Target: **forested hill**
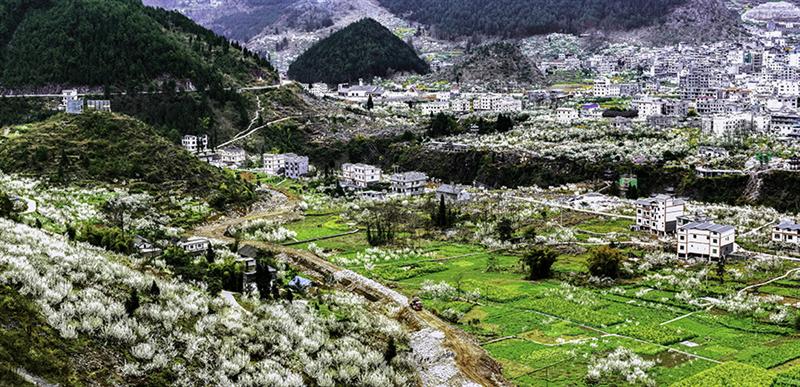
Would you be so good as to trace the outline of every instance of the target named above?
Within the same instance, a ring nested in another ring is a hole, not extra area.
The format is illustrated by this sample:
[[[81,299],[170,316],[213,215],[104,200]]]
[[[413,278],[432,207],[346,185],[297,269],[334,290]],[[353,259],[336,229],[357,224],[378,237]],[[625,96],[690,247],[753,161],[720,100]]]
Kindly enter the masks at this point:
[[[50,85],[140,87],[159,79],[189,80],[198,88],[245,83],[261,78],[271,81],[276,76],[268,62],[198,25],[179,13],[145,6],[138,0],[1,0],[0,5],[0,87],[14,88],[46,86]]]
[[[413,72],[423,74],[429,71],[429,65],[418,57],[412,48],[375,20],[371,19],[362,19],[320,41],[311,47],[291,64],[288,73],[289,77],[303,83],[322,82],[333,84],[357,81],[360,78],[368,79],[378,76],[386,76],[394,72]]]
[[[669,14],[671,10],[688,0],[492,0],[455,0],[441,1],[419,0],[379,0],[380,4],[396,14],[430,26],[438,37],[453,38],[478,34],[507,37],[520,37],[555,32],[579,33],[595,28],[609,30],[628,30],[657,23]]]
[[[205,198],[218,207],[247,201],[253,197],[252,186],[201,160],[160,136],[151,126],[130,117],[114,113],[90,112],[78,115],[59,114],[44,121],[17,127],[10,127],[5,135],[0,130],[0,170],[9,173],[25,173],[45,178],[56,183],[76,182],[124,182],[131,188],[155,191],[185,192]]]

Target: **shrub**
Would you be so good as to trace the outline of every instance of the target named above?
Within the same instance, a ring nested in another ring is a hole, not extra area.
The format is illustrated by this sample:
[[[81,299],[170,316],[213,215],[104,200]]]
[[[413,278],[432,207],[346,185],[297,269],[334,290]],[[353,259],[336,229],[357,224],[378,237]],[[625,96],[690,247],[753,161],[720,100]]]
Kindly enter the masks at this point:
[[[553,250],[549,248],[536,248],[523,255],[522,262],[523,266],[527,268],[528,275],[528,279],[533,280],[548,278],[551,276],[551,268],[557,257],[557,253]]]
[[[623,253],[619,250],[606,246],[602,246],[593,251],[587,262],[587,267],[592,276],[614,278],[619,278],[621,264],[624,259]]]
[[[108,227],[97,225],[87,224],[82,229],[78,240],[89,243],[95,246],[103,248],[107,250],[124,254],[128,254],[132,253],[133,247],[133,239],[124,233],[121,229],[114,227]]]

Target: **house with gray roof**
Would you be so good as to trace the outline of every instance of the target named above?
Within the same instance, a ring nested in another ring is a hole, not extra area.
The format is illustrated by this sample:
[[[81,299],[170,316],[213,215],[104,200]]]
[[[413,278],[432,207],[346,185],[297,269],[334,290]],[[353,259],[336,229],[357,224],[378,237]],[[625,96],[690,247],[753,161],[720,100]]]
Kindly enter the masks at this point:
[[[692,222],[679,227],[677,231],[678,240],[677,245],[677,253],[679,258],[696,258],[714,261],[725,258],[736,251],[735,236],[735,227],[727,225],[720,225],[709,222]]]
[[[467,190],[467,186],[460,185],[446,184],[442,184],[436,191],[436,196],[437,200],[441,200],[443,197],[446,202],[458,202],[469,201],[471,198],[471,194]]]
[[[390,176],[391,186],[392,193],[409,196],[424,194],[428,180],[428,176],[424,173],[420,172],[412,171],[413,172],[397,173]]]
[[[786,243],[800,245],[800,225],[792,221],[784,220],[777,225],[773,228],[772,239],[773,242]]]

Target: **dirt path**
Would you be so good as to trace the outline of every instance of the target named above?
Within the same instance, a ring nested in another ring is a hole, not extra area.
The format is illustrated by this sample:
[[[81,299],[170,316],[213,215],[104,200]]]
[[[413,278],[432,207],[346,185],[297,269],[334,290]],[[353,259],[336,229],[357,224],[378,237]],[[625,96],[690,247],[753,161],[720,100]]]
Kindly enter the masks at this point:
[[[460,372],[459,379],[487,386],[510,386],[511,384],[503,377],[501,365],[488,354],[473,337],[443,321],[428,311],[414,311],[406,305],[398,305],[397,298],[404,299],[404,297],[394,297],[390,294],[395,292],[375,282],[347,270],[342,269],[328,261],[308,251],[281,245],[254,241],[239,241],[243,245],[250,245],[279,254],[284,253],[294,266],[302,268],[305,274],[314,279],[326,283],[331,283],[330,279],[338,277],[342,280],[333,280],[332,285],[339,289],[360,294],[372,301],[397,305],[401,308],[398,317],[406,326],[415,331],[430,328],[438,330],[445,334],[444,345],[455,354],[455,360]],[[294,211],[288,206],[270,211],[259,211],[240,217],[223,218],[217,222],[199,227],[191,233],[194,235],[231,242],[232,238],[225,236],[225,232],[228,228],[249,220],[289,215]]]
[[[789,270],[784,274],[778,277],[776,277],[764,282],[748,286],[739,290],[736,294],[740,296],[748,290],[758,288],[769,284],[786,278],[795,272],[800,271],[800,268],[795,268],[790,270]]]

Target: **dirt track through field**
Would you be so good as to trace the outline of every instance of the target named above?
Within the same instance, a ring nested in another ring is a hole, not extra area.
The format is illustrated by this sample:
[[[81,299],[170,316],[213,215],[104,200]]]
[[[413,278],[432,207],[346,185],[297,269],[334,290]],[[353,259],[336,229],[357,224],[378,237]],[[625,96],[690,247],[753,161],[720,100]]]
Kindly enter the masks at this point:
[[[473,337],[443,321],[428,311],[414,311],[406,305],[400,305],[402,309],[398,314],[399,318],[409,329],[416,330],[431,328],[442,331],[445,335],[444,345],[455,354],[455,360],[462,378],[484,386],[510,386],[511,384],[503,377],[501,365],[488,354]],[[289,257],[294,265],[302,268],[305,274],[319,281],[323,281],[344,270],[309,251],[280,245],[255,241],[240,241],[241,245],[249,245],[277,253],[284,253]],[[294,209],[286,205],[272,210],[258,211],[239,217],[229,217],[221,219],[216,222],[201,226],[192,231],[192,235],[200,236],[230,242],[234,239],[225,235],[226,230],[250,220],[275,218],[294,214]],[[397,304],[396,300],[388,296],[379,289],[369,286],[367,281],[362,283],[336,283],[336,287],[342,290],[359,293],[372,301]]]

